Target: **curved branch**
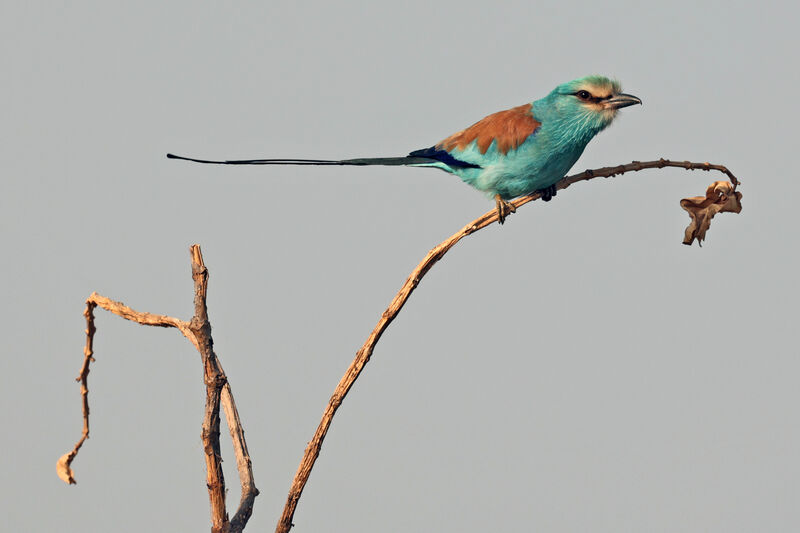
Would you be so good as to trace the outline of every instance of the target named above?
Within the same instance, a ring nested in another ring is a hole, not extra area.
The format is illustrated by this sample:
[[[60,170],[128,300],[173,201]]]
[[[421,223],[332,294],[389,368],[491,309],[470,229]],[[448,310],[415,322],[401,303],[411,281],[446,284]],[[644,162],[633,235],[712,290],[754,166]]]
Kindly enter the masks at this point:
[[[168,316],[136,311],[122,303],[93,292],[87,300],[87,305],[91,303],[102,308],[127,320],[135,322],[142,325],[161,327],[173,327],[177,329],[193,343],[197,347],[197,341],[190,327],[190,323]]]
[[[341,379],[329,401],[314,435],[306,448],[288,494],[286,503],[276,528],[276,533],[287,533],[293,525],[292,520],[298,503],[316,460],[335,413],[372,355],[375,346],[385,331],[398,314],[425,274],[456,244],[463,238],[499,220],[498,212],[493,210],[472,221],[450,237],[432,249],[411,273],[388,307],[383,313],[377,324]],[[626,164],[589,170],[562,179],[556,185],[556,190],[562,190],[575,183],[601,177],[611,177],[629,172],[655,168],[674,167],[690,170],[714,170],[724,173],[733,185],[734,191],[740,182],[725,166],[707,163],[682,162],[663,159],[644,162],[636,161]],[[518,198],[510,202],[516,208],[540,198],[542,193],[536,192],[530,195]]]
[[[71,468],[71,464],[85,441],[89,436],[89,420],[88,385],[88,375],[90,371],[90,363],[94,361],[93,352],[93,338],[96,331],[93,312],[96,304],[87,299],[87,304],[84,314],[86,319],[87,327],[85,331],[86,335],[86,343],[84,349],[84,360],[79,375],[75,380],[81,383],[82,412],[83,418],[83,428],[82,435],[71,451],[59,458],[57,465],[57,474],[61,479],[69,484],[77,484],[74,476],[74,472]]]

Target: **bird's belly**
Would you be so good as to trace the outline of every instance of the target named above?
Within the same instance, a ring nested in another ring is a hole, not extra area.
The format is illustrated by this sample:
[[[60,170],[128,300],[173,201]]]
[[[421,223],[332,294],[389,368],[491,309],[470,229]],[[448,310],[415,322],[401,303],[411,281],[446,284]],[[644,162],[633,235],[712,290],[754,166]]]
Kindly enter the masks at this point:
[[[534,152],[510,154],[478,169],[466,169],[458,174],[464,181],[491,196],[498,194],[504,199],[508,199],[529,194],[535,191],[549,187],[564,177],[580,156],[583,149],[564,152],[551,153],[546,155]]]

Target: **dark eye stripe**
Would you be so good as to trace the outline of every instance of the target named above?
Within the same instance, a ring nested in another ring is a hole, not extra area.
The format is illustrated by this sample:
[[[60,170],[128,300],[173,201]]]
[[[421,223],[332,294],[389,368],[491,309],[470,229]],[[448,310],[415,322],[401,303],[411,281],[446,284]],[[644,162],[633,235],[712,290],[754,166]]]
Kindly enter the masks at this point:
[[[572,94],[582,100],[587,102],[598,103],[602,102],[602,101],[610,99],[614,95],[609,95],[601,97],[594,96],[586,90],[579,90]]]
[[[602,97],[598,97],[594,96],[586,90],[581,90],[572,94],[584,101],[595,103],[599,103],[603,100],[610,98],[610,96]]]

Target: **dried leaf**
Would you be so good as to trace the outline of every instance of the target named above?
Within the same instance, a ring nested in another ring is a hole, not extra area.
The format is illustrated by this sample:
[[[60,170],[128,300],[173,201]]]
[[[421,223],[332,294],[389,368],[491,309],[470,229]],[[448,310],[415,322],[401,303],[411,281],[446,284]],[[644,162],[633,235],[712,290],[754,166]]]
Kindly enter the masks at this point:
[[[74,473],[70,466],[71,462],[75,455],[71,452],[60,457],[57,463],[57,473],[60,479],[69,484],[76,484],[74,477]]]
[[[735,191],[732,183],[725,181],[716,181],[707,188],[705,197],[700,196],[682,199],[680,203],[681,207],[688,212],[691,218],[691,223],[686,229],[683,244],[691,245],[696,238],[701,247],[712,218],[718,213],[723,212],[739,213],[742,209],[741,202],[742,193]]]

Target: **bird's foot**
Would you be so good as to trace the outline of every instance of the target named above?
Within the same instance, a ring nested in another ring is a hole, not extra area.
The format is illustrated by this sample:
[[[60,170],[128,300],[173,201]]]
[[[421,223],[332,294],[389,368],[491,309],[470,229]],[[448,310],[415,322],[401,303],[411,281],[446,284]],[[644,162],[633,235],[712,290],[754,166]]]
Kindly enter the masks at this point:
[[[546,202],[549,202],[557,193],[557,189],[555,184],[554,184],[546,188],[535,191],[541,194],[541,199]]]
[[[500,195],[496,194],[495,196],[496,206],[499,222],[502,225],[504,222],[506,217],[512,213],[516,213],[516,209],[514,205],[502,199]]]

